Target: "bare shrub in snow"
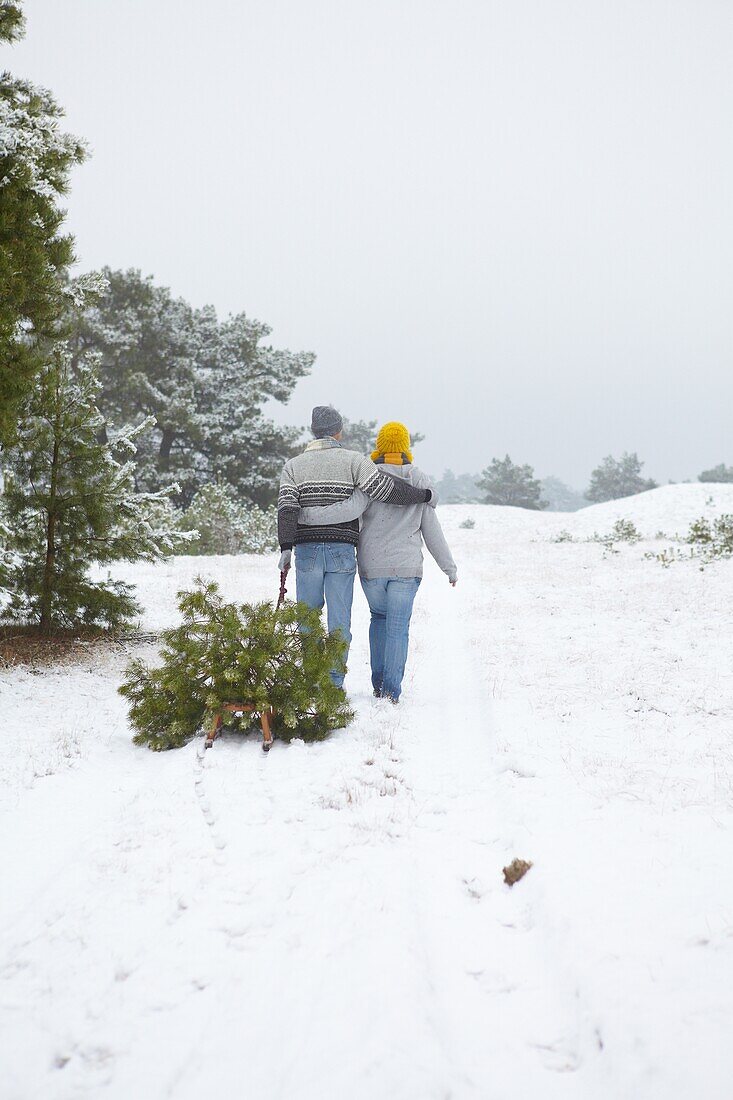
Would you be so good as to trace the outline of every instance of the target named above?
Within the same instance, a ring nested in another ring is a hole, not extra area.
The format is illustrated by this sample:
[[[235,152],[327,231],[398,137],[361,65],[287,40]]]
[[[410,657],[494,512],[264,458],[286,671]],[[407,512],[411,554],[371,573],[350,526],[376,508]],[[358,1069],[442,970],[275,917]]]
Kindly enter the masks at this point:
[[[614,524],[610,532],[604,535],[599,535],[596,531],[587,541],[596,542],[604,546],[606,552],[617,553],[616,544],[621,543],[635,544],[641,540],[641,534],[636,526],[632,521],[619,518]]]
[[[715,519],[712,523],[707,519],[703,517],[693,522],[688,533],[687,541],[705,561],[733,556],[733,515],[725,514]]]
[[[717,560],[733,557],[733,514],[724,514],[711,521],[706,517],[700,517],[691,524],[685,540],[689,547],[687,552],[677,548],[669,547],[657,554],[651,552],[645,555],[649,559],[656,560],[666,568],[675,562],[692,558],[699,560],[701,569],[707,564]]]
[[[632,544],[640,541],[641,535],[634,523],[630,520],[618,519],[612,529],[611,536],[614,541],[631,543]]]

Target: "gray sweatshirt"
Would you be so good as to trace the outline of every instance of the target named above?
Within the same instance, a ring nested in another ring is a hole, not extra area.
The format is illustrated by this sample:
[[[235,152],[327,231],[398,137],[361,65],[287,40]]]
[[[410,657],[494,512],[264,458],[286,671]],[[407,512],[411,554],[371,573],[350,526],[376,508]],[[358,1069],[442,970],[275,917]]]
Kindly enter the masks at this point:
[[[423,572],[422,541],[440,567],[452,581],[457,580],[457,568],[446,541],[434,508],[424,504],[401,506],[373,501],[357,488],[348,500],[326,507],[311,507],[300,510],[299,523],[309,525],[320,525],[347,522],[361,515],[362,523],[358,546],[358,566],[360,576],[366,579],[381,577],[406,578],[421,577]],[[379,468],[396,478],[401,478],[420,489],[430,488],[430,479],[412,464],[398,466],[385,464]]]

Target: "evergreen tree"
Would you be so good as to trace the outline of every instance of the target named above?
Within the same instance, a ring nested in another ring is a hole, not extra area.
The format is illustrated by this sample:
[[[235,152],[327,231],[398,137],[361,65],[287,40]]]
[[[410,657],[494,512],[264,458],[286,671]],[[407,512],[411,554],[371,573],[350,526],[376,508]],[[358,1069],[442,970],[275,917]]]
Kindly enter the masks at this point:
[[[543,499],[547,501],[549,511],[566,512],[572,512],[586,506],[586,500],[582,493],[573,489],[554,476],[550,476],[541,480],[540,485]]]
[[[182,746],[201,730],[208,730],[225,702],[253,704],[256,714],[275,708],[274,732],[287,739],[294,736],[309,740],[323,738],[330,730],[344,726],[353,718],[342,689],[333,684],[330,674],[332,667],[343,667],[345,644],[339,633],[327,635],[318,612],[301,604],[287,604],[277,611],[270,602],[248,605],[223,602],[216,584],[199,580],[195,590],[179,593],[179,608],[184,619],[179,627],[163,632],[162,666],[151,669],[138,659],[131,663],[119,692],[129,700],[131,721],[137,732],[133,740],[157,751]],[[246,713],[240,720],[227,713],[225,721],[247,730],[252,724],[254,715]]]
[[[585,494],[585,498],[596,503],[631,496],[657,487],[657,482],[642,478],[641,471],[643,464],[636,453],[624,452],[618,460],[609,455],[603,461],[592,473],[590,485]]]
[[[366,421],[362,420],[352,421],[344,417],[343,426],[342,443],[345,448],[356,451],[362,454],[370,454],[374,447],[379,423],[375,420]]]
[[[728,558],[733,557],[733,514],[724,514],[715,518],[712,522],[706,517],[701,517],[691,524],[686,541],[692,546],[692,555],[701,557],[703,561],[708,563],[720,558]]]
[[[154,417],[154,429],[138,451],[139,481],[147,489],[160,487],[160,483],[173,483],[179,464],[180,440],[196,438],[196,339],[193,310],[184,300],[173,298],[168,290],[158,287],[135,271],[115,272],[105,268],[101,273],[107,285],[106,292],[82,311],[75,326],[74,345],[77,352],[95,351],[99,356],[100,406],[107,421],[118,426],[131,423],[143,417]]]
[[[514,506],[536,510],[541,510],[547,507],[547,502],[542,500],[540,494],[540,481],[534,478],[534,469],[528,465],[515,465],[507,454],[503,460],[494,458],[477,483],[479,489],[483,491],[483,499],[485,503]]]
[[[468,474],[455,475],[451,469],[446,469],[442,477],[436,484],[436,489],[441,503],[466,503],[479,502],[480,494],[476,476]]]
[[[184,514],[179,524],[181,530],[196,532],[198,537],[184,548],[185,553],[208,555],[216,555],[269,552],[277,549],[277,521],[275,508],[264,512],[255,505],[241,505],[234,498],[231,488],[220,480],[203,487],[197,493],[190,507]]]
[[[17,560],[17,554],[12,550],[11,531],[4,518],[4,513],[0,509],[0,591],[2,591],[3,584],[3,580],[8,570],[12,569]],[[0,493],[2,492],[2,481],[0,478]],[[0,495],[0,503],[2,503],[2,496]]]
[[[280,427],[264,417],[261,410],[267,400],[287,403],[298,380],[310,372],[314,359],[311,354],[277,350],[263,343],[271,331],[269,327],[240,313],[219,322],[212,306],[196,312],[196,324],[200,342],[198,379],[201,395],[199,414],[203,439],[202,451],[208,460],[209,480],[218,476],[235,488],[241,497],[264,508],[275,502],[283,463],[295,451],[301,433],[299,429]]]
[[[705,483],[711,482],[720,483],[729,483],[733,482],[733,467],[729,467],[722,463],[711,469],[703,471],[698,478],[699,481]]]
[[[440,498],[441,502],[446,504],[461,503],[461,498],[458,487],[458,480],[453,472],[450,468],[446,468],[441,479],[436,485],[436,490]]]
[[[221,321],[212,306],[197,310],[139,273],[104,270],[110,288],[100,301],[87,308],[78,326],[75,343],[79,352],[92,349],[101,354],[101,409],[108,421],[119,426],[149,415],[155,419],[152,433],[141,442],[136,484],[148,492],[177,483],[180,488],[178,501],[185,509],[202,486],[221,477],[239,496],[265,507],[275,502],[282,464],[295,448],[300,432],[278,426],[261,413],[266,401],[287,402],[298,380],[310,372],[313,355],[276,350],[264,343],[270,328],[239,313]]]
[[[48,338],[57,335],[64,310],[64,293],[68,268],[73,258],[73,239],[61,231],[65,212],[58,203],[67,191],[70,169],[84,159],[85,151],[81,141],[61,131],[58,124],[63,112],[48,91],[4,72],[0,76],[0,442],[12,439],[20,405],[42,364]],[[20,4],[4,0],[0,5],[0,42],[13,42],[23,35],[24,21]]]
[[[25,29],[25,21],[20,0],[0,0],[0,41],[11,43],[15,42],[23,36]]]
[[[118,561],[155,560],[174,549],[185,537],[156,524],[156,509],[167,493],[135,494],[133,481],[135,442],[149,425],[146,421],[108,441],[96,403],[99,386],[93,357],[83,356],[74,362],[66,344],[58,341],[38,377],[33,394],[25,400],[16,440],[6,453],[6,481],[2,507],[13,559],[0,565],[0,581],[10,594],[5,616],[37,624],[42,632],[85,625],[114,627],[138,611],[130,586],[120,581],[92,579],[89,567]]]

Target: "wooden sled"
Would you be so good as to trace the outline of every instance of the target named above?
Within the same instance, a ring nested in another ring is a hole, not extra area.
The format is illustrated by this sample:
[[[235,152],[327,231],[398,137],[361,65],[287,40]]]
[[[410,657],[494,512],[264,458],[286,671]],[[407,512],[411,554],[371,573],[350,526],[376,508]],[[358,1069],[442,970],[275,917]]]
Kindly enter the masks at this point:
[[[270,708],[260,713],[260,720],[263,733],[263,740],[262,747],[264,752],[269,752],[273,742],[271,723],[274,716],[274,709]],[[206,737],[205,749],[211,748],[221,729],[223,722],[222,713],[217,713],[212,728]],[[236,703],[227,703],[222,705],[222,711],[236,713],[255,712],[255,708],[252,704]]]
[[[270,707],[260,713],[260,719],[263,735],[262,747],[264,752],[269,752],[273,742],[272,730],[271,725],[274,715],[274,708]],[[222,713],[218,713],[215,717],[213,726],[205,739],[205,749],[211,748],[221,729],[223,722]],[[242,713],[249,712],[256,712],[256,708],[252,704],[240,703],[227,703],[222,705],[222,712]],[[290,565],[280,572],[280,589],[276,607],[278,611],[286,599],[286,579]]]

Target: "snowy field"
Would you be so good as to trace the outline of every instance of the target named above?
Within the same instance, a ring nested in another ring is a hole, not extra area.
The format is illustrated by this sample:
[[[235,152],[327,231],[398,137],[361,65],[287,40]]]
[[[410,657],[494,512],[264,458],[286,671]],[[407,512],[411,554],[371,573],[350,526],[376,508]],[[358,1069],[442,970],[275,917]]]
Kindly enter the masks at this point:
[[[357,590],[349,679],[358,720],[320,745],[279,744],[265,757],[256,738],[228,734],[204,756],[199,743],[163,755],[134,747],[118,687],[130,650],[89,651],[72,667],[0,670],[0,709],[5,741],[0,763],[0,1095],[3,1100],[257,1098],[261,1100],[555,1100],[731,1100],[733,1087],[733,563],[659,565],[643,557],[700,515],[733,511],[733,486],[679,485],[560,516],[478,505],[439,509],[461,573],[455,592],[430,562],[417,601],[404,703],[395,709],[369,695],[366,602]],[[200,571],[217,578],[231,598],[265,598],[277,593],[276,558],[188,559],[120,571],[138,584],[148,630],[175,622],[175,593]],[[562,529],[579,539],[608,532],[617,518],[632,518],[646,539],[607,555],[598,543],[552,541]],[[501,868],[516,856],[534,861],[529,874],[510,890]]]

